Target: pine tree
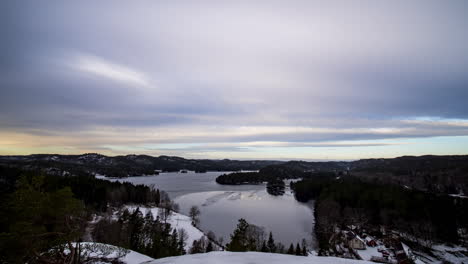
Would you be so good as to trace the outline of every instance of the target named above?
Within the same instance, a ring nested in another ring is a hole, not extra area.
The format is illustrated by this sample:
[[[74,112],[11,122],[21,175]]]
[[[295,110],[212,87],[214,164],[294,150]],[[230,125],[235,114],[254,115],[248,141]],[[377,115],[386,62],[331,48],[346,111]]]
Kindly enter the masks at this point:
[[[194,240],[192,246],[190,250],[190,254],[204,253],[204,248],[203,248],[201,240]]]
[[[241,218],[238,223],[237,227],[231,235],[231,241],[227,246],[227,250],[230,251],[237,251],[239,252],[243,251],[247,251],[248,247],[247,235],[246,232],[249,226],[249,225],[246,220]]]
[[[307,250],[305,245],[303,245],[302,251],[302,255],[305,256],[307,256],[308,255]]]
[[[51,263],[59,259],[66,259],[74,261],[80,261],[75,257],[78,256],[75,248],[71,248],[71,252],[65,252],[64,245],[78,241],[82,234],[82,227],[85,222],[84,209],[82,202],[74,198],[71,189],[67,187],[52,191],[46,191],[45,176],[41,175],[27,175],[21,176],[18,180],[16,189],[1,206],[2,213],[8,214],[8,219],[2,219],[2,223],[8,224],[8,228],[0,236],[0,262],[5,263]]]
[[[181,254],[182,255],[186,254],[185,248],[186,242],[187,238],[188,240],[188,235],[184,228],[182,228],[180,229],[179,230],[178,245],[179,251]]]
[[[158,205],[159,207],[160,201],[160,192],[158,188],[156,191],[156,194],[155,201],[156,205]]]
[[[269,251],[266,245],[266,241],[263,241],[262,247],[261,248],[261,252],[269,252]]]
[[[210,241],[207,246],[206,251],[206,252],[210,252],[213,251],[213,245],[211,241]]]
[[[299,245],[299,243],[296,244],[295,255],[299,255],[298,256],[302,255],[302,251]]]
[[[178,234],[176,229],[174,227],[170,240],[170,247],[171,255],[175,256],[180,255],[178,241]]]
[[[275,242],[273,238],[272,232],[269,233],[269,238],[267,244],[270,252],[275,253],[277,250],[277,246],[276,248]]]
[[[130,216],[130,214],[127,208],[125,208],[123,212],[119,218],[119,220],[121,223],[125,223],[129,220]]]
[[[295,253],[293,244],[291,243],[289,248],[287,252],[287,254],[294,255]]]
[[[148,210],[145,215],[144,220],[144,225],[142,231],[144,236],[148,236],[151,234],[153,227],[154,220],[153,215],[150,210]],[[144,246],[146,246],[145,244]]]
[[[141,244],[144,224],[144,220],[141,212],[138,207],[131,215],[129,221],[130,238],[129,239],[130,249],[134,250],[139,251],[141,250],[142,242]]]
[[[307,256],[308,255],[307,250],[307,242],[304,238],[302,241],[302,254],[303,256]]]

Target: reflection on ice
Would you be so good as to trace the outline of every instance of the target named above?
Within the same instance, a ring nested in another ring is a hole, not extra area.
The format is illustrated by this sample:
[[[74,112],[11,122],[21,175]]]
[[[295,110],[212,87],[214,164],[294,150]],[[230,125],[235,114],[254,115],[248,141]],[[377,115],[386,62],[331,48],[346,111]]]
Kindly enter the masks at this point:
[[[235,192],[222,192],[224,193],[216,194],[206,199],[202,206],[207,206],[217,202],[218,201],[224,198],[228,197]]]

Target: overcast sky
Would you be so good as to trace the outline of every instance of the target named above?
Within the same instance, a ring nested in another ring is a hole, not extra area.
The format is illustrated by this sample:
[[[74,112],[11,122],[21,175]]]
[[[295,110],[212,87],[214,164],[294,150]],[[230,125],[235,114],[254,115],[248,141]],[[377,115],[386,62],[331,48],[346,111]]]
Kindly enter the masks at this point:
[[[61,153],[97,152],[112,155],[128,154],[175,155],[191,158],[291,159],[350,159],[431,154],[468,154],[468,1],[372,1],[133,1],[12,1],[0,2],[0,154]]]

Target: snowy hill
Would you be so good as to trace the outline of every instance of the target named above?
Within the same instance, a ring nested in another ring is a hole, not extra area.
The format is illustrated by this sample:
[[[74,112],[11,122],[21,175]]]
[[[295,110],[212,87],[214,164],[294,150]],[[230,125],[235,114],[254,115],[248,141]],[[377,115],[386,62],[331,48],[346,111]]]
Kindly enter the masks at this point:
[[[158,259],[147,263],[150,264],[221,264],[285,264],[283,263],[292,264],[309,264],[313,263],[322,264],[359,264],[374,263],[363,261],[346,259],[331,257],[325,257],[309,256],[311,257],[294,256],[283,254],[264,253],[256,252],[226,252],[216,251],[218,252],[213,252],[201,254],[188,255]]]

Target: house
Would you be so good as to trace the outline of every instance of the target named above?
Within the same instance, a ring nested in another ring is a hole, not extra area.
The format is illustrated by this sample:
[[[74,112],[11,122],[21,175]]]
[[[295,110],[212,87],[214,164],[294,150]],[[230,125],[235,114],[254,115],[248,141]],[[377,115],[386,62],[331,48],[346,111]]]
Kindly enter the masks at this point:
[[[359,250],[363,250],[366,249],[366,245],[364,241],[358,236],[357,235],[355,236],[349,240],[348,241],[348,246],[353,249]]]
[[[409,260],[407,255],[405,251],[401,249],[396,251],[395,254],[398,264],[404,264],[411,263],[411,261]]]
[[[372,238],[369,236],[368,235],[365,239],[366,243],[367,246],[371,247],[375,247],[377,246],[377,242]]]

